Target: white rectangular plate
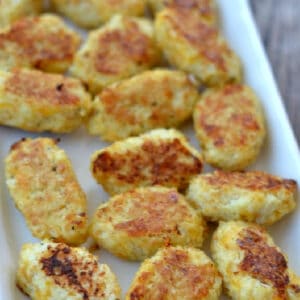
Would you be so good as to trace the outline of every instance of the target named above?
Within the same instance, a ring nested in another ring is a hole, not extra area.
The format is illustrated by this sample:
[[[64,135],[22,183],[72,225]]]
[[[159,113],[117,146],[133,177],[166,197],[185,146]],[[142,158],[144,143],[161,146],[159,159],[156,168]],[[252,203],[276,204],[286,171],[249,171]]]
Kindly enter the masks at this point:
[[[245,73],[245,81],[255,90],[262,101],[266,116],[268,127],[268,139],[258,160],[251,168],[265,171],[289,178],[295,178],[300,184],[300,165],[299,150],[290,126],[267,59],[261,44],[247,0],[219,0],[220,15],[222,19],[222,26],[224,33],[232,47],[239,55],[243,61]],[[15,275],[19,250],[23,243],[36,241],[27,228],[24,219],[14,206],[13,202],[10,197],[5,184],[3,159],[9,151],[10,145],[22,137],[36,137],[37,135],[10,128],[0,127],[0,134],[0,223],[0,257],[1,261],[0,284],[0,299],[28,299],[15,287]],[[88,136],[83,128],[72,134],[60,136],[61,140],[60,146],[66,151],[72,161],[80,182],[87,195],[89,203],[89,215],[91,215],[100,202],[105,201],[109,198],[92,178],[89,169],[89,159],[94,150],[102,148],[108,145],[97,138]],[[300,206],[298,205],[296,211],[272,227],[270,231],[276,242],[289,257],[289,264],[300,276]],[[125,293],[137,269],[140,264],[123,261],[101,250],[100,254],[100,261],[108,264],[116,274]],[[193,144],[198,147],[191,124],[183,129]]]

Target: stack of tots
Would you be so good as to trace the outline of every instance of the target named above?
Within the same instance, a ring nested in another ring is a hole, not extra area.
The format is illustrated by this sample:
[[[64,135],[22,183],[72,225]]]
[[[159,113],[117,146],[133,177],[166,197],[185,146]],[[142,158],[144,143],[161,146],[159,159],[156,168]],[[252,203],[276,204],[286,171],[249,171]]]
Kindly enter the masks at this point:
[[[43,0],[21,0],[17,1],[0,1],[0,124],[33,132],[69,133],[85,125],[87,132],[113,144],[92,154],[90,164],[91,175],[112,198],[99,206],[89,221],[87,212],[88,200],[76,177],[67,154],[58,145],[58,141],[50,137],[25,138],[13,144],[5,160],[6,183],[15,205],[23,215],[30,230],[40,243],[24,245],[21,250],[17,274],[17,286],[34,300],[92,299],[113,300],[122,299],[118,281],[108,266],[98,263],[98,258],[81,246],[89,236],[102,248],[123,259],[143,261],[126,295],[127,300],[177,300],[219,299],[222,292],[222,282],[226,292],[232,299],[241,300],[293,300],[300,299],[300,280],[288,266],[288,260],[262,226],[273,224],[295,209],[297,182],[260,171],[244,171],[248,166],[256,160],[264,143],[266,131],[263,109],[254,91],[242,82],[242,69],[240,60],[222,35],[216,2],[212,0],[145,0],[87,0],[51,1],[51,10],[68,18],[79,26],[93,29],[80,47],[81,37],[58,16],[42,9]],[[193,117],[196,135],[203,153],[193,147],[177,128]],[[211,259],[200,249],[209,229],[209,222],[219,222],[211,243]],[[218,169],[211,173],[201,174],[205,162]],[[145,13],[147,6],[151,9],[152,19]]]

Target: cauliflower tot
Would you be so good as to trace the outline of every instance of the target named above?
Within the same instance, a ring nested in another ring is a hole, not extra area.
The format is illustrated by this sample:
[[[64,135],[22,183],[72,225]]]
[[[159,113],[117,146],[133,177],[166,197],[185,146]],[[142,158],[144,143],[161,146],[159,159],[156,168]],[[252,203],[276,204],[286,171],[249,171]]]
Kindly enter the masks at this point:
[[[61,243],[55,243],[44,241],[38,244],[25,244],[22,248],[19,257],[17,276],[17,284],[20,289],[32,299],[37,300],[77,300],[81,299],[102,300],[120,300],[121,295],[120,287],[116,277],[107,265],[103,264],[99,264],[96,257],[83,248],[73,248]]]
[[[136,137],[130,138],[114,143],[110,146],[95,152],[91,158],[91,172],[98,183],[102,185],[107,192],[112,195],[127,191],[137,187],[142,187],[156,185],[160,185],[168,187],[175,187],[181,190],[186,188],[191,178],[202,171],[202,156],[193,148],[188,144],[183,134],[173,129],[168,130],[164,129],[157,129]]]
[[[213,262],[200,250],[192,248],[174,247],[168,247],[158,251],[154,256],[144,261],[137,273],[126,296],[126,300],[158,300],[162,299],[167,300],[218,300],[220,296],[221,292],[222,279]]]
[[[203,84],[210,86],[218,86],[233,82],[240,82],[242,77],[241,64],[240,60],[230,47],[216,26],[204,18],[200,16],[197,10],[175,8],[166,8],[156,15],[155,24],[155,34],[158,45],[162,50],[170,64],[178,68],[194,75]]]
[[[95,94],[99,93],[103,88],[113,83],[132,76],[145,70],[157,64],[160,60],[160,53],[155,43],[154,38],[153,27],[150,21],[142,18],[136,18],[117,15],[113,18],[101,28],[90,32],[87,40],[82,47],[77,53],[73,64],[70,70],[73,76],[77,77],[87,84],[91,92]]]
[[[152,187],[140,188],[119,194],[113,197],[107,202],[99,206],[92,220],[90,227],[90,235],[95,239],[99,246],[106,249],[119,257],[131,260],[142,260],[153,255],[160,248],[166,245],[179,245],[197,247],[201,247],[205,230],[205,224],[201,216],[187,203],[185,198],[174,189],[157,186]]]
[[[10,26],[0,31],[0,70],[5,70],[9,71],[16,68],[36,68],[47,72],[64,73],[68,68],[72,62],[76,51],[79,46],[81,40],[79,34],[68,28],[60,17],[49,14],[46,14],[35,17],[29,17],[23,18],[15,22]]]
[[[297,185],[296,181],[289,179],[284,179],[273,175],[258,171],[240,172],[233,172],[215,171],[214,173],[200,175],[192,179],[187,192],[187,199],[202,213],[204,217],[211,221],[217,221],[242,220],[266,225],[270,225],[279,220],[284,216],[294,210],[296,206],[296,195]]]
[[[169,128],[178,126],[190,117],[194,106],[199,96],[196,88],[185,73],[179,71],[165,70],[162,69],[158,70],[146,71],[129,79],[113,84],[104,89],[95,99],[93,103],[91,115],[88,121],[87,126],[90,134],[99,135],[103,140],[110,141],[115,141],[140,134],[155,128]]]
[[[35,237],[42,239],[51,239],[55,241],[63,242],[76,245],[84,242],[87,236],[87,208],[86,197],[78,182],[73,170],[71,163],[65,152],[56,145],[57,141],[50,138],[41,138],[31,139],[27,138],[21,140],[13,145],[5,161],[6,182],[11,196],[14,201],[16,206],[22,213],[30,230]]]
[[[212,254],[214,260],[223,277],[225,289],[230,297],[234,300],[263,300],[267,299],[272,300],[295,300],[300,299],[300,280],[288,267],[286,258],[275,244],[265,229],[257,225],[240,221],[231,221],[229,222],[221,222],[218,228],[214,233],[211,246]]]
[[[29,131],[38,132],[48,131],[59,133],[65,133],[70,132],[78,128],[83,122],[90,110],[91,106],[91,98],[79,80],[62,76],[58,74],[49,74],[34,70],[21,69],[10,72],[0,72],[0,124],[18,128]]]
[[[194,126],[196,134],[202,148],[205,161],[214,167],[225,170],[235,171],[244,169],[254,162],[259,154],[265,140],[266,132],[264,116],[262,108],[259,100],[251,88],[245,85],[236,84],[225,86],[219,89],[212,89],[205,92],[195,106],[194,113]]]

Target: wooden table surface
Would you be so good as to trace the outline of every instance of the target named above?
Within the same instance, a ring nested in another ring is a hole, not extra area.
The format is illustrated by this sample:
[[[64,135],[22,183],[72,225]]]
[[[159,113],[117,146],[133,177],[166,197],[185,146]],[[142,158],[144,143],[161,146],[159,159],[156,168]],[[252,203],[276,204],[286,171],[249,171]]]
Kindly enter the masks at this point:
[[[299,116],[300,104],[300,0],[250,0],[250,2],[263,42],[272,65],[274,74],[287,110],[295,134],[299,145],[300,139],[300,120]]]

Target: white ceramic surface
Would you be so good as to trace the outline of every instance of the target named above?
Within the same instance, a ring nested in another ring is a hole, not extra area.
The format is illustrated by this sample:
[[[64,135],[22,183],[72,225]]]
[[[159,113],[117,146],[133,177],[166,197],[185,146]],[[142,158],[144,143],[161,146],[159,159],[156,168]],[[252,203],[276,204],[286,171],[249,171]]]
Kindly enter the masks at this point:
[[[268,139],[258,160],[251,168],[263,170],[286,177],[296,179],[300,184],[300,160],[298,147],[294,137],[268,62],[251,15],[247,0],[218,0],[224,33],[232,47],[240,56],[244,64],[245,74],[245,81],[257,92],[263,104],[268,125]],[[38,135],[25,132],[10,128],[0,127],[0,246],[0,260],[1,264],[0,279],[0,299],[27,299],[15,286],[15,275],[18,253],[23,243],[36,241],[27,228],[23,217],[15,208],[5,185],[3,160],[9,149],[10,145],[22,137]],[[88,197],[90,216],[101,201],[105,201],[108,197],[92,178],[89,169],[89,158],[92,152],[107,145],[98,139],[87,135],[83,128],[72,134],[68,135],[60,135],[61,139],[60,147],[64,148],[72,161],[80,182]],[[289,257],[289,265],[300,275],[300,205],[296,211],[271,228],[270,231],[277,243]],[[108,264],[117,275],[121,284],[124,294],[127,289],[139,264],[122,261],[101,250],[99,256],[100,261]],[[191,125],[181,129],[189,136],[192,143],[198,148]]]

